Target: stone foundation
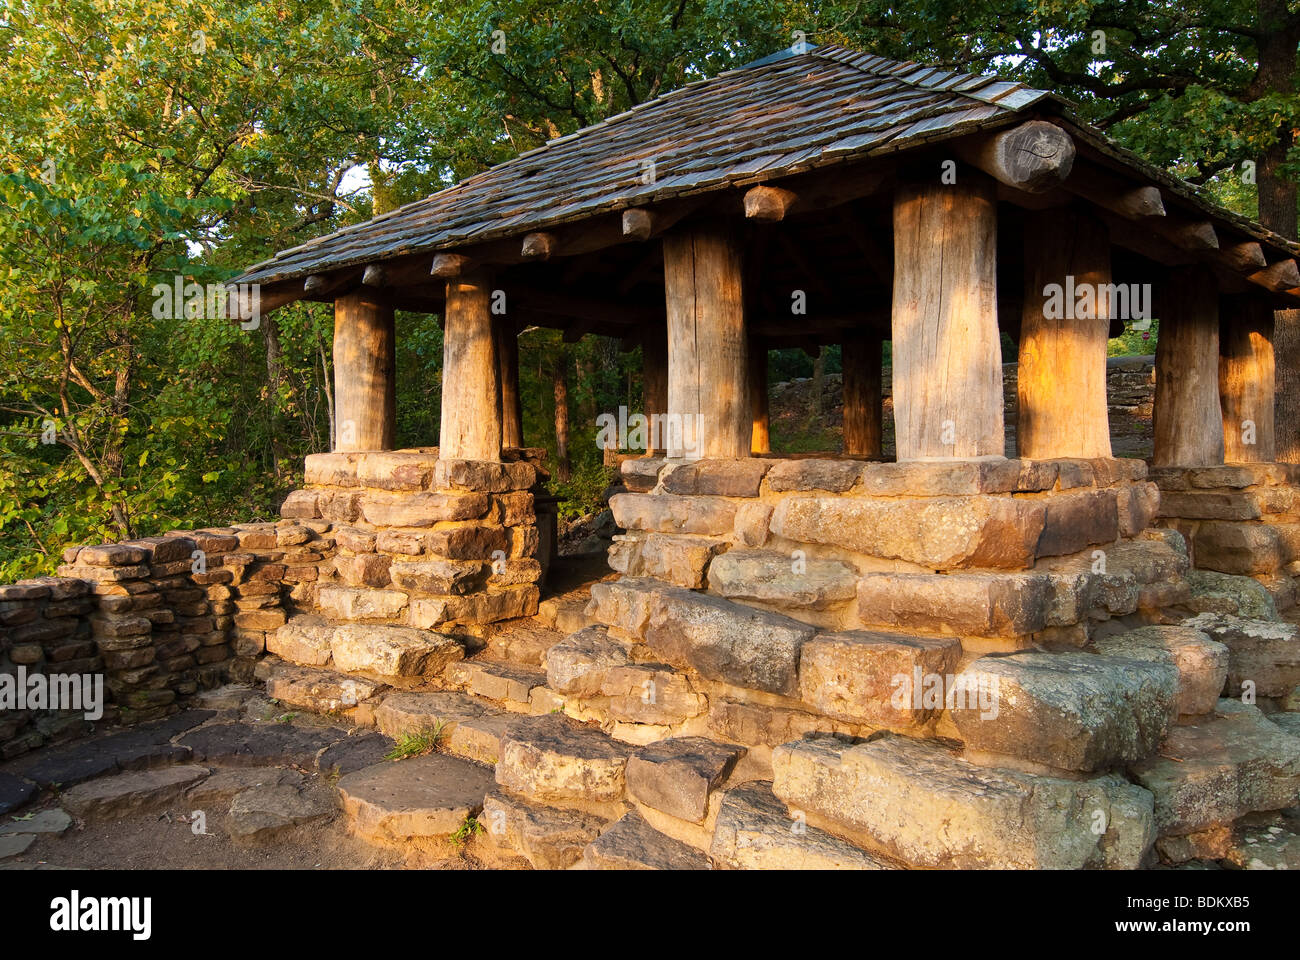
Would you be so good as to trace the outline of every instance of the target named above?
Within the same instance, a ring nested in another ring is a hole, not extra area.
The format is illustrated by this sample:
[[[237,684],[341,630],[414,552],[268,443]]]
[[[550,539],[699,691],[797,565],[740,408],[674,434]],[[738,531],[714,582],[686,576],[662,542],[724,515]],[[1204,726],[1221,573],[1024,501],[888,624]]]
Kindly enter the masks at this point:
[[[1300,575],[1300,500],[1297,496],[1300,466],[1280,463],[1263,463],[1184,468],[1174,467],[1152,468],[1151,477],[1162,491],[1158,524],[1181,532],[1187,542],[1192,565],[1201,570],[1254,578],[1268,590],[1278,611],[1291,608],[1296,601],[1296,577]]]
[[[383,452],[316,454],[305,459],[305,489],[292,492],[281,509],[284,518],[332,523],[336,550],[319,565],[318,578],[293,595],[299,605],[334,621],[399,624],[424,629],[479,631],[488,623],[536,614],[542,573],[541,533],[534,498],[545,475],[541,465],[546,452],[539,449],[506,450],[503,462],[439,460],[437,448]]]

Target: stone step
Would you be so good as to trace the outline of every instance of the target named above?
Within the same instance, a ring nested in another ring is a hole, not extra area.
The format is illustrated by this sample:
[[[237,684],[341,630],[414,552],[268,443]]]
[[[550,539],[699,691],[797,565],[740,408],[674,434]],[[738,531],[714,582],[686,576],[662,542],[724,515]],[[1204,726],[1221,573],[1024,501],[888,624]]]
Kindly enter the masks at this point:
[[[771,782],[751,781],[727,790],[723,797],[709,853],[716,867],[736,869],[801,869],[868,870],[897,869],[896,865],[869,853],[823,830],[810,826],[790,814],[785,805],[773,794]]]
[[[501,739],[500,758],[496,766],[496,783],[528,800],[541,802],[574,801],[609,804],[621,801],[625,793],[625,769],[631,748],[610,738],[594,727],[585,725],[560,714],[548,714],[515,720]]]
[[[639,813],[633,811],[626,814],[602,833],[585,848],[581,862],[582,868],[592,870],[704,870],[712,868],[709,859],[697,849],[654,830]]]
[[[256,766],[279,765],[312,769],[322,751],[348,737],[348,730],[339,727],[308,726],[289,723],[254,723],[236,722],[209,725],[190,732],[177,742],[191,751],[194,761],[231,766]]]
[[[669,738],[641,747],[628,760],[625,772],[628,793],[631,798],[654,809],[686,821],[703,824],[709,812],[710,796],[726,779],[745,752],[746,748],[697,736]]]
[[[983,657],[970,663],[945,693],[954,696],[950,713],[970,757],[989,765],[1019,764],[1086,773],[1140,760],[1152,754],[1176,717],[1179,672],[1172,662],[1084,653],[1026,651],[1005,656]]]
[[[598,621],[586,614],[590,597],[585,594],[579,596],[566,595],[551,597],[541,601],[535,619],[541,626],[555,631],[563,635],[575,632]]]
[[[493,844],[525,857],[535,869],[567,869],[581,860],[585,849],[608,825],[609,821],[593,814],[530,803],[504,790],[499,789],[487,794],[481,819]]]
[[[484,797],[494,786],[492,768],[443,754],[431,753],[421,756],[376,764],[342,777],[337,784],[344,812],[357,833],[372,840],[399,841],[414,838],[447,838],[459,831],[468,819],[482,811]]]
[[[460,641],[440,633],[401,625],[341,622],[320,615],[296,615],[267,638],[267,651],[287,661],[301,666],[386,677],[409,677],[438,675],[451,663],[464,657],[464,648]]]
[[[1229,652],[1226,646],[1211,639],[1204,633],[1191,627],[1171,625],[1154,625],[1140,628],[1098,641],[1092,646],[1098,653],[1124,658],[1173,664],[1178,671],[1177,713],[1181,716],[1196,716],[1212,712],[1223,689],[1229,666]]]
[[[527,667],[540,667],[548,650],[564,638],[564,634],[544,626],[535,619],[531,618],[513,622],[507,627],[494,633],[488,641],[488,654],[492,659]]]
[[[61,802],[71,813],[85,820],[118,819],[140,813],[160,809],[181,798],[188,789],[209,775],[208,768],[190,764],[186,764],[154,769],[137,771],[96,779],[78,785],[61,794]]]
[[[1290,623],[1250,619],[1221,614],[1205,613],[1184,621],[1182,625],[1201,631],[1209,638],[1227,646],[1229,657],[1226,695],[1236,697],[1241,695],[1246,683],[1256,696],[1280,698],[1286,697],[1300,682],[1300,626]]]
[[[318,713],[350,715],[363,705],[373,706],[381,701],[381,694],[389,688],[381,682],[328,669],[300,666],[290,663],[280,662],[269,667],[266,679],[266,695],[285,705]]]
[[[1162,837],[1187,835],[1229,823],[1250,812],[1284,809],[1300,803],[1300,740],[1269,720],[1258,708],[1227,698],[1219,700],[1213,714],[1197,722],[1172,728],[1158,755],[1129,767],[1135,781],[1155,796],[1155,821]]]
[[[448,681],[472,695],[485,698],[514,713],[528,713],[532,711],[531,700],[532,690],[546,685],[546,674],[541,670],[488,659],[475,659],[452,664],[446,675]]]
[[[1085,780],[1057,778],[971,764],[942,742],[885,735],[866,742],[852,743],[833,737],[818,736],[781,745],[773,751],[773,793],[791,809],[803,811],[809,823],[874,852],[914,867],[973,869],[1136,869],[1155,841],[1152,794],[1112,774]]]
[[[324,784],[263,783],[241,791],[232,799],[227,820],[227,828],[232,839],[239,843],[247,844],[267,842],[293,827],[320,822],[332,816],[337,810],[336,799],[331,790]]]

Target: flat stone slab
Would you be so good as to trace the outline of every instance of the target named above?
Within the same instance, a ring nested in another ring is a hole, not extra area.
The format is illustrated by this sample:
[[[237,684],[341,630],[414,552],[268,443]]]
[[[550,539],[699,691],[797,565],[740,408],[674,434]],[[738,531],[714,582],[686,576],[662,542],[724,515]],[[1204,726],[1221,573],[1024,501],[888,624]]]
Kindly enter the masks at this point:
[[[0,772],[0,815],[4,815],[25,805],[34,795],[38,789],[36,784],[4,772]]]
[[[494,786],[492,769],[443,754],[434,753],[398,761],[383,762],[345,776],[337,784],[344,810],[360,834],[396,840],[414,837],[449,837],[482,809],[484,796]]]
[[[496,701],[507,707],[515,707],[521,712],[527,708],[532,689],[546,685],[546,673],[537,669],[489,660],[472,660],[457,664],[449,672],[449,677],[459,684],[463,684],[472,695]]]
[[[726,779],[737,762],[747,751],[745,747],[717,742],[705,737],[680,737],[661,740],[641,748],[626,763],[626,781],[629,795],[648,806],[684,820],[700,823],[707,817],[709,796]]]
[[[496,845],[513,851],[526,858],[535,869],[567,869],[581,860],[584,850],[608,824],[607,820],[589,813],[528,803],[501,790],[496,790],[486,796],[480,819],[492,840]]]
[[[971,869],[1070,869],[1093,868],[1137,869],[1155,839],[1152,794],[1114,774],[1078,781],[971,764],[939,741],[888,735],[854,745],[832,737],[815,737],[780,745],[773,751],[773,793],[793,811],[804,811],[810,825],[827,827],[895,860],[915,867]]]
[[[1129,767],[1134,780],[1155,795],[1155,818],[1161,834],[1181,835],[1232,822],[1247,813],[1292,807],[1300,800],[1300,738],[1289,735],[1256,708],[1228,698],[1219,701],[1212,716],[1194,723],[1172,727],[1159,755]]]
[[[971,663],[958,678],[958,695],[951,714],[968,750],[1020,759],[1072,771],[1089,772],[1120,763],[1137,761],[1154,753],[1175,715],[1179,675],[1172,663],[1088,654],[1028,651],[1005,656],[983,657]]]
[[[252,787],[237,794],[231,802],[227,824],[231,838],[242,843],[263,842],[292,827],[325,819],[335,812],[336,806],[332,791],[321,785],[298,786],[269,784]]]
[[[190,764],[125,773],[80,784],[63,793],[61,799],[64,806],[75,815],[83,819],[117,819],[161,808],[181,798],[186,790],[209,775],[208,768]]]
[[[584,868],[602,870],[704,870],[712,868],[709,859],[697,849],[656,831],[637,812],[633,811],[622,817],[585,848],[581,862]]]
[[[568,800],[612,801],[622,798],[625,787],[625,768],[631,747],[614,741],[593,727],[585,726],[558,713],[519,719],[509,727],[501,742],[501,755],[496,767],[496,783],[530,800]]]
[[[12,819],[6,822],[0,823],[0,837],[11,835],[30,834],[36,835],[49,834],[59,835],[66,831],[72,825],[72,819],[67,812],[58,808],[50,808],[31,815],[29,819]]]
[[[324,774],[335,773],[345,775],[381,762],[395,747],[395,740],[381,733],[358,731],[324,749],[318,756],[316,762],[318,771]]]
[[[772,792],[770,782],[754,781],[729,789],[723,797],[709,853],[715,866],[737,869],[806,870],[810,869],[861,870],[897,869],[894,865],[816,827],[809,826],[789,814],[786,807]]]
[[[1300,625],[1275,622],[1207,613],[1184,621],[1182,625],[1202,631],[1210,638],[1226,645],[1229,651],[1227,695],[1237,697],[1242,693],[1243,684],[1250,683],[1257,696],[1284,697],[1300,683]]]
[[[200,692],[193,697],[193,702],[196,706],[216,711],[237,711],[241,709],[246,701],[256,695],[257,691],[253,687],[243,684],[227,684],[220,687]]]
[[[220,807],[225,809],[238,794],[259,786],[300,786],[303,782],[303,776],[295,770],[272,767],[238,767],[214,771],[210,776],[191,787],[186,794],[186,802],[200,809]]]
[[[1177,711],[1179,715],[1200,715],[1213,711],[1223,690],[1229,667],[1229,651],[1225,645],[1211,639],[1199,630],[1187,626],[1155,625],[1140,628],[1099,641],[1093,647],[1104,655],[1172,664],[1178,669]]]
[[[188,710],[169,717],[136,725],[125,731],[32,753],[6,765],[5,772],[36,782],[43,787],[75,785],[116,771],[144,769],[190,759],[190,749],[168,743],[173,737],[216,716],[213,710]]]
[[[325,669],[279,663],[271,667],[266,682],[266,694],[288,706],[324,713],[332,713],[346,711],[370,699],[386,688],[384,684],[362,677]]]
[[[452,725],[462,720],[483,715],[488,708],[482,703],[464,694],[449,692],[405,692],[389,694],[375,712],[376,723],[381,732],[391,737],[429,732],[442,725],[443,732],[449,732]]]
[[[35,841],[35,835],[29,834],[22,834],[0,837],[0,860],[16,856],[25,852]]]
[[[191,750],[196,761],[227,765],[296,765],[311,769],[319,752],[347,736],[347,731],[339,728],[301,727],[290,723],[238,723],[216,724],[193,731],[178,741]]]

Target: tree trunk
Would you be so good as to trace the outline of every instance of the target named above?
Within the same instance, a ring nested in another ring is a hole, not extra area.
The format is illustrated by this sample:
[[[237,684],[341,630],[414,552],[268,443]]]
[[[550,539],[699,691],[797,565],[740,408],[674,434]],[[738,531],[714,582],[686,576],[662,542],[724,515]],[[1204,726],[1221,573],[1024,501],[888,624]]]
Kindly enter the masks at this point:
[[[284,380],[282,350],[276,318],[274,314],[269,314],[260,318],[264,342],[267,376],[267,406],[273,474],[278,481],[281,477],[281,462],[283,458],[283,431],[279,407],[280,393]]]
[[[1276,460],[1286,462],[1300,462],[1300,309],[1275,312],[1273,342],[1276,366],[1275,424]],[[1290,24],[1286,0],[1258,0],[1257,9],[1260,32],[1258,69],[1250,93],[1256,98],[1275,92],[1289,92],[1295,88],[1296,73],[1297,28]],[[1278,128],[1277,142],[1266,151],[1257,164],[1258,218],[1263,225],[1289,238],[1297,236],[1297,186],[1280,172],[1295,135],[1287,123]]]
[[[568,352],[560,349],[552,369],[555,407],[555,422],[556,450],[555,454],[557,478],[563,482],[571,479],[571,464],[569,452],[569,407],[567,374]]]

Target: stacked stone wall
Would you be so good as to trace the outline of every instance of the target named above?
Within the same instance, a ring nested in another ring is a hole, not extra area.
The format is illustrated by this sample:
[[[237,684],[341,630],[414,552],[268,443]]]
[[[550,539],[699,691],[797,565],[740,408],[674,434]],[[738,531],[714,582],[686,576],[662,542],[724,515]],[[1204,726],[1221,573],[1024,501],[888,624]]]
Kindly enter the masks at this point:
[[[319,565],[317,579],[294,593],[297,604],[334,621],[399,624],[419,628],[477,633],[492,622],[532,615],[537,611],[542,565],[538,555],[541,540],[534,500],[539,483],[544,450],[506,450],[503,462],[440,460],[436,448],[398,451],[318,454],[306,458],[305,488],[291,494],[281,509],[287,520],[331,523],[336,552]]]

